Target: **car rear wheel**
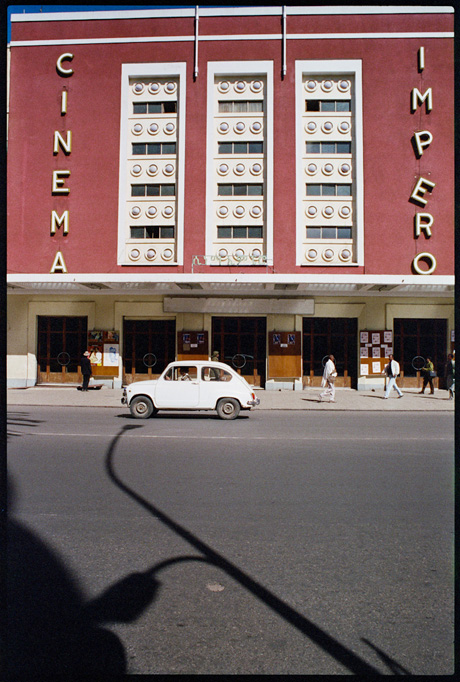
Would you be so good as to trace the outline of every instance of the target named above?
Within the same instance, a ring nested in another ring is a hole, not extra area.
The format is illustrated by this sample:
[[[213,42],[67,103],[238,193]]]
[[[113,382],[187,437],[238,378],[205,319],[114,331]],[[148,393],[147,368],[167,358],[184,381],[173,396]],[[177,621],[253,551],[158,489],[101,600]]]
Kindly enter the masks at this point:
[[[237,400],[230,398],[224,398],[219,401],[216,408],[218,416],[222,419],[228,420],[235,419],[238,415],[240,411],[240,405]]]
[[[130,409],[131,415],[135,418],[142,419],[146,419],[156,412],[152,402],[148,397],[142,396],[137,397],[133,398],[130,404]]]

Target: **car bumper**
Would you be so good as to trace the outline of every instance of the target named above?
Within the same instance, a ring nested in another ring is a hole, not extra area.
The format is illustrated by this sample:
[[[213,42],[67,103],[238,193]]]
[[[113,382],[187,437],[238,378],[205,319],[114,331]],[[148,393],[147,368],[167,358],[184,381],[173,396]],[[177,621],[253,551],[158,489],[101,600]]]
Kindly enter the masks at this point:
[[[247,405],[249,406],[247,407],[254,407],[260,404],[260,400],[259,398],[255,398],[255,399],[248,401]]]

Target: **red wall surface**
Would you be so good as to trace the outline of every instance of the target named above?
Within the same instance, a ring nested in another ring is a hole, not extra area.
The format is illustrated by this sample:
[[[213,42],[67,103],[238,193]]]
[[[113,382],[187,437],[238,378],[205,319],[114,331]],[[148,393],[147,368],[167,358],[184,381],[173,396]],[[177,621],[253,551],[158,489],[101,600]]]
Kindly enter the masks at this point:
[[[131,273],[191,272],[192,255],[205,253],[205,220],[207,61],[272,60],[274,67],[274,271],[278,273],[321,273],[412,274],[411,263],[416,254],[427,250],[437,258],[436,276],[454,274],[454,125],[453,42],[452,38],[289,40],[287,46],[287,75],[281,78],[281,42],[276,40],[231,41],[203,41],[199,47],[199,77],[193,80],[193,42],[36,46],[11,46],[10,111],[8,153],[8,273],[49,273],[57,250],[62,252],[69,273]],[[296,216],[295,107],[295,60],[362,59],[363,96],[364,198],[364,267],[295,267]],[[184,266],[147,267],[117,266],[121,67],[123,63],[175,62],[187,62],[186,109]],[[193,35],[193,18],[179,19],[45,22],[13,24],[12,40],[72,39],[156,35]],[[433,15],[288,17],[289,33],[420,31],[453,31],[453,15]],[[280,17],[246,18],[213,18],[200,19],[201,34],[280,33]],[[436,183],[425,207],[410,203],[410,195],[420,175]],[[432,238],[414,238],[414,213],[429,212],[434,218]],[[433,110],[427,115],[424,105],[411,114],[410,93],[415,86],[423,93],[430,86],[433,92]],[[435,139],[418,161],[410,142],[415,130],[429,130]],[[64,186],[71,188],[68,196],[51,196],[52,171],[65,168],[72,171]],[[60,230],[50,237],[50,211],[61,213],[68,208],[70,215],[70,233],[65,237]],[[72,154],[53,154],[53,131],[73,131]],[[62,78],[56,71],[56,59],[65,52],[74,53],[72,77]],[[62,88],[68,89],[68,114],[62,117],[60,111]],[[219,272],[260,272],[260,267],[219,268]],[[417,52],[422,45],[425,49],[425,69],[418,73]],[[216,267],[199,269],[216,273]]]

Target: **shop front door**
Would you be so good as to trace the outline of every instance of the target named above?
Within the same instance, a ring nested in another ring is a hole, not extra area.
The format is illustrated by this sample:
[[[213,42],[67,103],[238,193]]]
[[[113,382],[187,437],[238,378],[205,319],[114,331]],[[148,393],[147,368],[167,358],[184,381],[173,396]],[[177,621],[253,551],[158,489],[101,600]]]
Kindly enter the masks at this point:
[[[125,319],[123,327],[123,382],[127,384],[137,381],[153,379],[157,378],[169,363],[175,360],[175,320],[155,320]]]
[[[266,319],[261,317],[214,317],[212,321],[212,345],[211,352],[219,350],[220,360],[228,364],[232,367],[247,380],[249,384],[264,388],[266,377]]]
[[[421,388],[423,381],[423,377],[416,367],[424,364],[420,361],[430,357],[438,376],[434,382],[434,387],[444,388],[444,366],[447,359],[447,319],[412,319],[394,318],[394,357],[400,364],[401,372],[400,385],[406,388]]]
[[[336,382],[336,387],[344,387],[357,388],[357,338],[358,334],[356,318],[303,318],[303,385],[320,386],[324,369],[324,365],[328,355],[332,354],[335,358],[338,375]]]
[[[76,383],[81,382],[80,363],[81,358],[87,347],[87,317],[48,316],[38,316],[38,341],[37,356],[38,370],[37,383]]]

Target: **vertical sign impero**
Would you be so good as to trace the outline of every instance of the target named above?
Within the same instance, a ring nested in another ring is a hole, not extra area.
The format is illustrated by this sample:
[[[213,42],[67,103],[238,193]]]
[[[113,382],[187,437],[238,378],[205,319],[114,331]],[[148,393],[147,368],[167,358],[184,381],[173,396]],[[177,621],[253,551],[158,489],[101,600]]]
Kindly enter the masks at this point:
[[[413,260],[412,265],[416,273],[423,275],[431,274],[435,271],[437,263],[435,258],[430,252],[423,252],[417,254]],[[436,183],[424,177],[419,177],[409,199],[420,206],[426,206],[428,201],[424,194],[433,190]],[[425,110],[426,114],[430,113],[433,107],[433,101],[432,88],[430,87],[422,94],[417,88],[413,88],[411,92],[411,113],[414,114],[419,106],[425,104]],[[415,216],[414,231],[414,238],[418,239],[423,232],[426,239],[430,238],[432,234],[432,226],[434,222],[433,216],[429,213],[416,212]],[[434,138],[431,132],[427,130],[415,131],[413,136],[414,146],[414,150],[417,159],[420,159],[424,153],[425,149],[429,147]],[[425,67],[425,52],[424,47],[420,47],[418,54],[418,69],[421,74]],[[421,260],[429,263],[429,270],[422,270],[419,264]]]
[[[66,169],[53,170],[52,177],[52,196],[68,196],[70,193],[70,188],[66,186],[66,181],[70,176],[70,170]],[[72,132],[69,130],[62,134],[55,129],[53,139],[53,155],[57,155],[61,151],[67,156],[71,155],[72,147]],[[63,235],[69,234],[69,210],[67,209],[61,215],[55,210],[51,210],[50,227],[50,232],[51,236],[56,235],[56,230],[62,227]],[[63,63],[73,61],[74,54],[69,53],[65,53],[60,55],[56,63],[56,71],[61,78],[72,77],[74,70]],[[50,272],[51,274],[58,273],[67,273],[67,269],[65,263],[62,252],[58,251],[54,259]],[[67,115],[68,95],[67,90],[64,87],[61,93],[61,116]]]

